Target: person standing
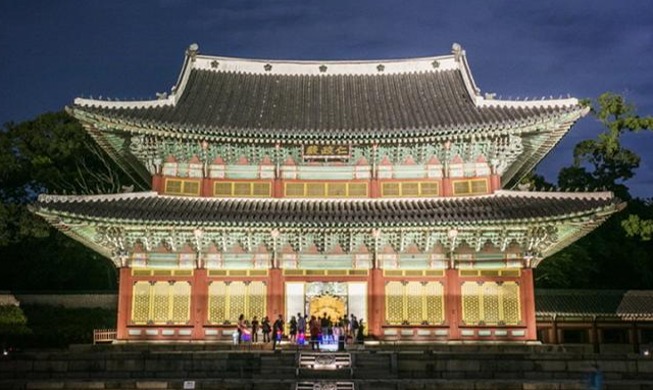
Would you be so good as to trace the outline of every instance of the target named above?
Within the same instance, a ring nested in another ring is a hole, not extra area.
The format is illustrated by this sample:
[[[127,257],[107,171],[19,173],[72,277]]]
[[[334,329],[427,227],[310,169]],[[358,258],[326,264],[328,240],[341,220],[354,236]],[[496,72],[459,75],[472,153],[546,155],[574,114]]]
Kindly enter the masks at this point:
[[[259,322],[257,316],[254,316],[252,320],[251,326],[252,330],[252,335],[251,335],[253,344],[258,342],[258,338]]]
[[[319,329],[319,323],[316,317],[312,316],[310,321],[309,322],[310,341],[312,350],[319,350],[320,349],[318,341]]]
[[[270,341],[270,335],[271,329],[270,322],[268,316],[265,316],[262,322],[262,326],[263,340],[264,343],[269,343]]]
[[[350,322],[351,329],[351,333],[352,341],[355,342],[358,335],[359,323],[355,315],[352,312]]]
[[[304,344],[306,336],[306,316],[302,316],[301,313],[297,313],[298,321],[297,320],[298,340],[302,345]]]
[[[358,320],[358,326],[356,336],[356,343],[362,345],[364,344],[364,329],[365,327],[363,319]]]
[[[242,341],[243,331],[245,328],[245,323],[244,314],[240,314],[237,324],[238,340],[238,344],[241,344]]]
[[[295,316],[292,316],[290,321],[289,324],[290,325],[289,329],[290,341],[291,343],[295,343],[297,339],[298,325],[298,324],[297,320]]]
[[[276,348],[276,344],[281,342],[281,339],[283,335],[284,329],[284,323],[283,318],[281,314],[279,314],[277,320],[274,322],[273,327],[273,350],[277,349]]]

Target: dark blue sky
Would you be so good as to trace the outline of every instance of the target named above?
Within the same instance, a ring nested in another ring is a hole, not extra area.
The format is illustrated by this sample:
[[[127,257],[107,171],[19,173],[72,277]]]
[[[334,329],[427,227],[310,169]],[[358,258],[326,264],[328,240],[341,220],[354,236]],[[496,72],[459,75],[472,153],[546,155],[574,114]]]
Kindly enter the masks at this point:
[[[178,0],[144,1],[0,1],[0,123],[25,120],[47,111],[60,110],[78,96],[102,96],[114,98],[154,98],[156,92],[168,91],[179,74],[185,47],[197,41],[203,54],[274,59],[379,59],[449,54],[452,42],[460,42],[466,51],[477,84],[483,92],[494,92],[503,97],[529,97],[556,96],[595,97],[606,91],[621,93],[634,103],[642,115],[653,115],[653,2],[646,0],[573,0],[537,2],[497,1],[335,1],[224,1],[196,2]],[[570,164],[573,145],[580,140],[593,137],[600,128],[592,118],[585,118],[577,124],[558,147],[540,165],[537,170],[553,180],[559,167]],[[636,196],[653,197],[653,132],[626,137],[626,142],[642,156],[642,164],[635,178],[628,182]]]

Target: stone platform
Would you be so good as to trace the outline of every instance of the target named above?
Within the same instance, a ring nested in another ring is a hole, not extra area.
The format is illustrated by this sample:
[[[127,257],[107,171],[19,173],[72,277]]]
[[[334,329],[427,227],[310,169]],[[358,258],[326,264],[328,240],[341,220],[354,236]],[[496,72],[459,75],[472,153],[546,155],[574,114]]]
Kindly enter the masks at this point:
[[[385,345],[358,347],[345,351],[351,355],[352,370],[328,370],[302,371],[300,378],[297,373],[300,350],[287,346],[281,351],[215,344],[121,344],[116,345],[77,346],[61,351],[23,351],[0,359],[0,389],[162,389],[295,389],[298,383],[314,383],[317,389],[327,388],[335,381],[352,381],[356,389],[402,389],[586,389],[589,374],[597,369],[602,372],[606,389],[653,389],[653,359],[633,354],[591,354],[582,349],[559,346],[494,345]]]

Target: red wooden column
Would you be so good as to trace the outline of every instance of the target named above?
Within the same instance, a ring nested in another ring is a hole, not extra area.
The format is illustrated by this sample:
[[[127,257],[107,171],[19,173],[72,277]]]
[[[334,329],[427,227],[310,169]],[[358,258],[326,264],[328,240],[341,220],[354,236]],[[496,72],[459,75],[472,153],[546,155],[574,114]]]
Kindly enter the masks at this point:
[[[385,283],[382,269],[375,268],[370,270],[370,276],[368,284],[368,297],[370,306],[368,310],[368,319],[369,333],[378,337],[383,337],[382,326],[384,322],[385,306]]]
[[[376,179],[371,179],[369,183],[369,197],[372,198],[376,198],[381,197],[380,187],[380,183],[378,179],[374,178]]]
[[[492,174],[490,177],[490,192],[493,193],[496,191],[501,189],[501,183],[500,176],[497,174]]]
[[[445,272],[446,283],[445,290],[445,319],[447,324],[449,324],[449,340],[455,340],[460,339],[460,330],[459,326],[462,320],[462,304],[460,278],[457,269],[447,269]]]
[[[117,339],[122,340],[128,338],[127,327],[129,322],[131,310],[132,292],[133,280],[132,282],[131,268],[127,267],[121,267],[119,270],[119,288],[118,301],[117,324]]]
[[[283,183],[282,179],[276,177],[273,181],[272,197],[277,198],[282,198],[284,197],[283,188]]]
[[[451,196],[453,195],[452,186],[452,182],[450,178],[448,177],[443,177],[442,180],[442,196],[446,197]]]
[[[191,324],[193,325],[192,336],[191,336],[193,340],[202,340],[205,338],[204,329],[204,325],[208,318],[208,294],[207,269],[195,269],[191,283]]]
[[[269,270],[267,299],[267,312],[271,322],[275,321],[279,314],[284,315],[284,283],[282,270],[278,268],[272,268]],[[284,318],[287,322],[289,319]]]
[[[205,197],[212,197],[213,195],[213,191],[211,179],[205,177],[201,179],[201,191],[200,196]]]
[[[523,268],[521,275],[521,297],[523,308],[524,322],[527,327],[526,338],[529,340],[537,340],[537,335],[535,309],[534,290],[533,272],[532,268]]]
[[[164,189],[163,187],[164,183],[163,177],[159,174],[156,174],[152,176],[152,191],[155,191],[159,193],[163,193]]]

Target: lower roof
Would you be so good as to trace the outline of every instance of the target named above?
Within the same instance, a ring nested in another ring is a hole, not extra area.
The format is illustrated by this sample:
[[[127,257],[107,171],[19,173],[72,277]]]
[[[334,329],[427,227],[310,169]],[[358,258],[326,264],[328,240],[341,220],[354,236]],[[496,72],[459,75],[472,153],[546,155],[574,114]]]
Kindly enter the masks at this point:
[[[624,319],[630,319],[653,320],[653,291],[623,290],[563,290],[549,289],[541,290],[537,289],[536,294],[536,311],[538,316],[587,317],[618,317]]]
[[[83,218],[89,220],[130,224],[168,224],[180,226],[336,226],[436,226],[497,224],[536,221],[549,221],[597,215],[605,216],[617,210],[622,203],[610,193],[549,193],[506,191],[499,191],[491,195],[470,197],[421,198],[399,199],[294,199],[210,198],[166,196],[151,192],[88,196],[63,196],[41,195],[32,208],[36,213],[42,215]]]

